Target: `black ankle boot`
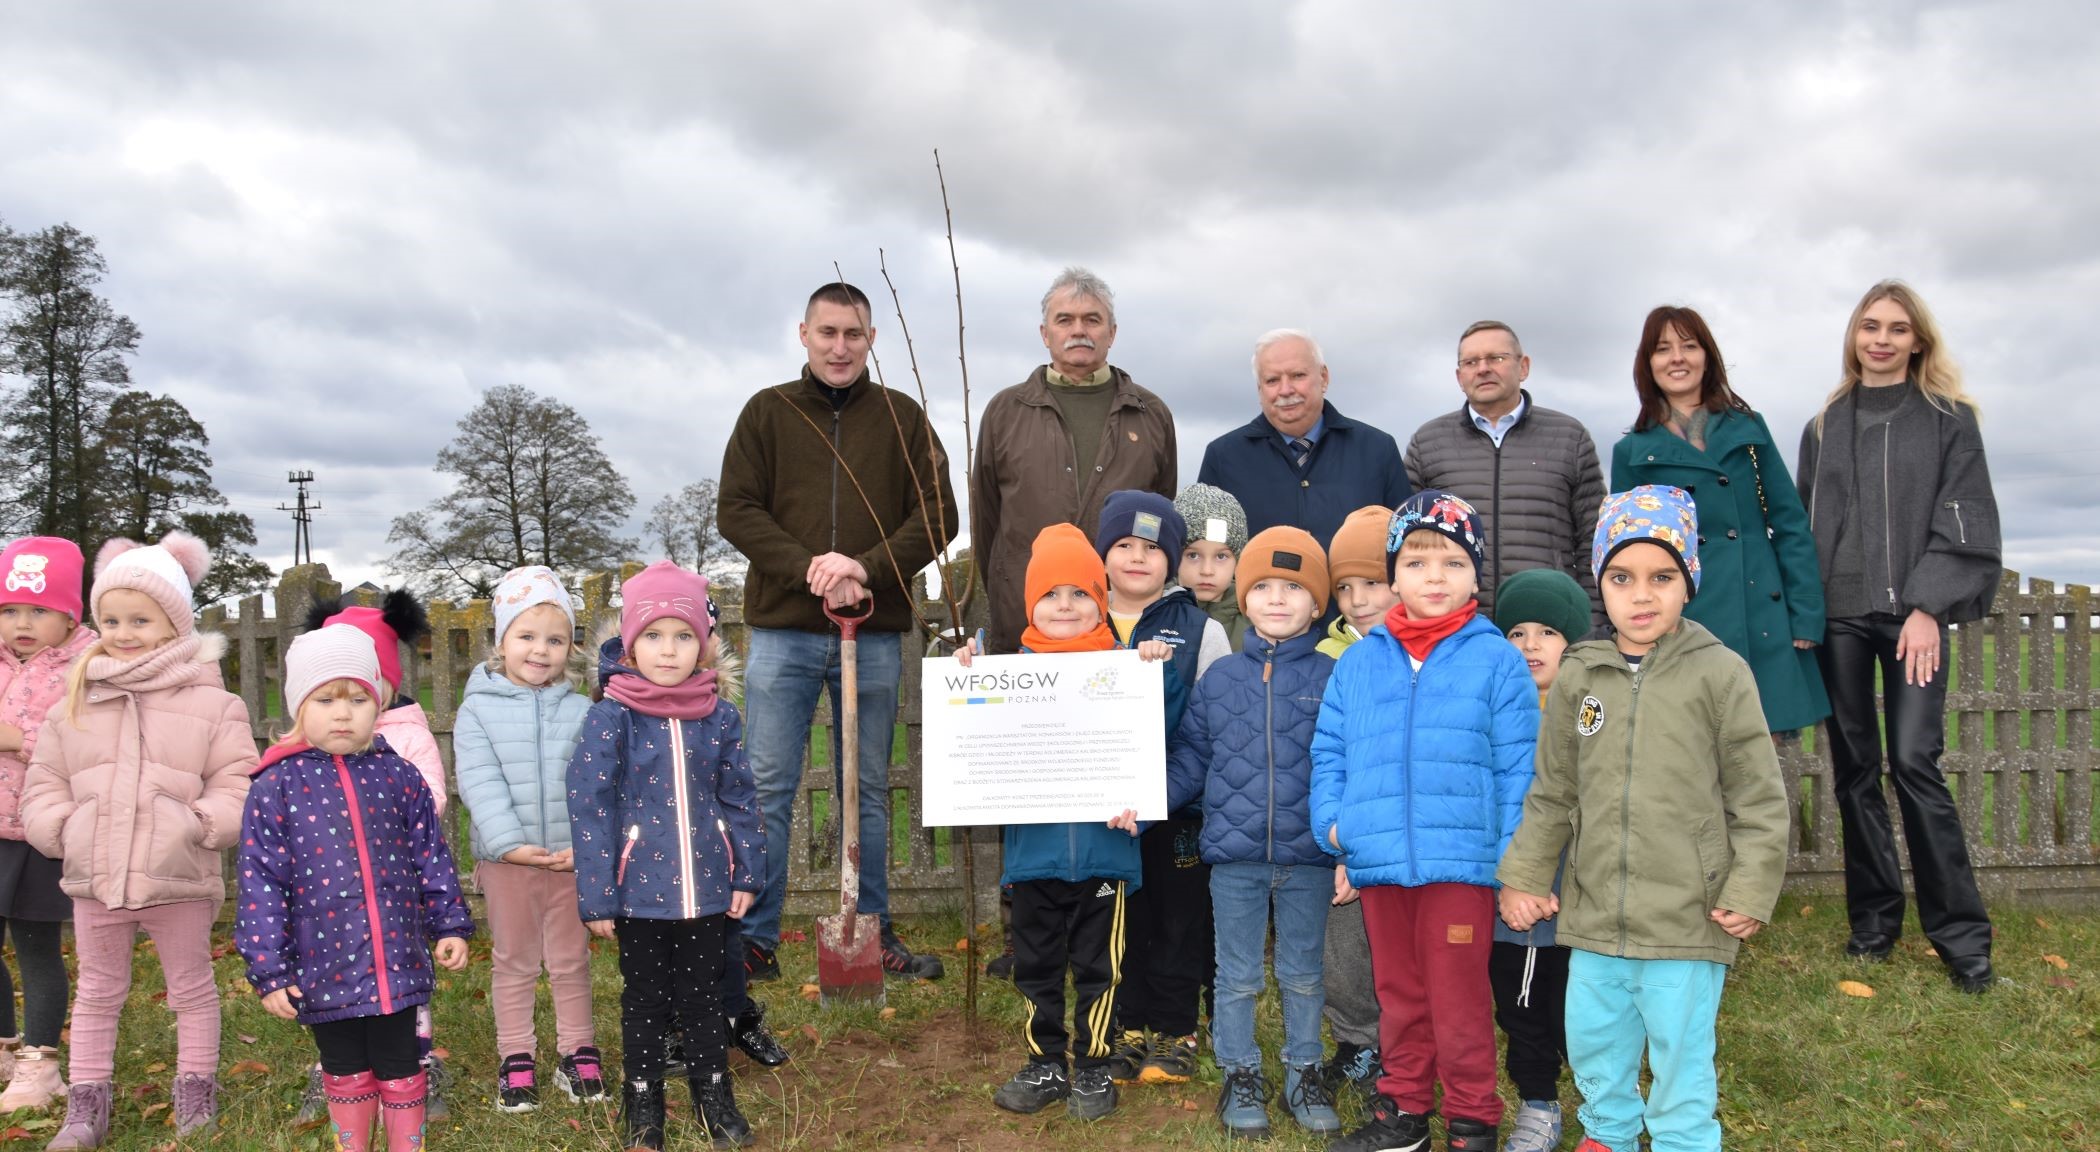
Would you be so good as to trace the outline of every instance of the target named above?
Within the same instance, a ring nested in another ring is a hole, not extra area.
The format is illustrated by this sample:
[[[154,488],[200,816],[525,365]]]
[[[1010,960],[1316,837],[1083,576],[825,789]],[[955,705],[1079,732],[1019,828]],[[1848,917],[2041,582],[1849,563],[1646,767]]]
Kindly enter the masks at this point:
[[[660,1152],[665,1146],[665,1101],[662,1081],[626,1080],[622,1086],[622,1116],[626,1148],[644,1148]]]
[[[766,1067],[777,1067],[786,1063],[790,1057],[786,1049],[765,1025],[765,1006],[754,1001],[748,1013],[731,1021],[730,1037],[733,1044],[755,1062]]]
[[[751,1127],[740,1111],[734,1098],[731,1078],[727,1072],[715,1074],[694,1073],[689,1080],[696,1116],[715,1148],[738,1148],[750,1142],[752,1135]]]

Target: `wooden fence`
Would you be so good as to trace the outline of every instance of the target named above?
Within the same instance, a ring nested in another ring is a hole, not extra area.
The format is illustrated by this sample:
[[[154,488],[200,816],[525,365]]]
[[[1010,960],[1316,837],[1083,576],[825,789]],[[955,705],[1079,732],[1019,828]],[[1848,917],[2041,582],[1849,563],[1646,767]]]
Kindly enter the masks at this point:
[[[1949,713],[1956,728],[1943,764],[1963,817],[1981,882],[1992,899],[2100,905],[2100,847],[2095,838],[2093,792],[2100,756],[2094,742],[2093,607],[2090,589],[2033,580],[2023,593],[2018,574],[2007,570],[1994,617],[1955,629]],[[961,907],[963,887],[960,837],[921,827],[920,637],[905,636],[899,722],[905,733],[903,757],[892,766],[891,900],[900,914]],[[245,700],[260,744],[285,725],[277,698],[282,654],[314,600],[341,594],[323,565],[304,565],[285,571],[275,592],[275,617],[265,616],[261,595],[244,598],[234,614],[216,607],[203,613],[202,626],[229,635],[226,680]],[[410,694],[428,685],[429,719],[450,771],[452,726],[468,673],[492,646],[493,615],[485,600],[431,605],[430,657],[404,649],[403,669]],[[1795,822],[1788,886],[1813,891],[1841,890],[1842,852],[1826,739],[1789,742],[1780,756]],[[830,820],[837,814],[829,771],[807,767],[814,757],[805,752],[806,768],[794,809],[788,911],[806,916],[835,907],[837,876]],[[586,638],[611,613],[620,573],[597,573],[582,580],[578,624]],[[996,895],[999,851],[996,836],[979,835],[975,870],[980,919],[989,915]],[[452,842],[463,871],[469,867],[463,805],[450,809]],[[748,651],[740,611],[724,607],[721,631],[735,650]],[[828,704],[819,702],[817,741],[828,741]]]

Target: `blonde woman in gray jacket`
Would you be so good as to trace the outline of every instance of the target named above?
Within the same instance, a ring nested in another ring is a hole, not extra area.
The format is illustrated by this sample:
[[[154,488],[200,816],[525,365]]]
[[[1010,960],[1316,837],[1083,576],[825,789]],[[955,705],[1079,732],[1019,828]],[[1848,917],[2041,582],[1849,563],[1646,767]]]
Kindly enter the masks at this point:
[[[1868,961],[1887,960],[1901,931],[1905,901],[1902,876],[1883,790],[1882,711],[1887,717],[1886,765],[1894,782],[1909,851],[1922,927],[1960,991],[1981,993],[1992,984],[1991,925],[1974,877],[1961,821],[1938,763],[1944,748],[1946,626],[1988,615],[2000,578],[2000,529],[1977,413],[1926,303],[1902,281],[1888,280],[1871,287],[1852,312],[1843,347],[1844,377],[1803,433],[1797,474],[1824,576],[1827,633],[1817,657],[1833,709],[1830,724],[1836,795],[1843,833],[1850,956]],[[1875,691],[1877,669],[1883,682],[1879,711]]]

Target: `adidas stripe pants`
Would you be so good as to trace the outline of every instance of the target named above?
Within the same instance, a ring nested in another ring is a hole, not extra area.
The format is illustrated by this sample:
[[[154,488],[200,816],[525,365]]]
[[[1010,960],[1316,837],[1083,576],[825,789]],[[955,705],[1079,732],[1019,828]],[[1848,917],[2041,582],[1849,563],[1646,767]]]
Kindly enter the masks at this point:
[[[1030,1062],[1065,1064],[1069,1039],[1073,1066],[1085,1067],[1107,1064],[1112,1048],[1116,989],[1121,977],[1127,885],[1121,881],[1096,878],[1075,882],[1047,878],[1013,883],[1011,935],[1015,952],[1014,983],[1029,1004],[1026,1028]],[[1064,990],[1068,971],[1075,995],[1072,1030],[1068,1033],[1064,1019]]]

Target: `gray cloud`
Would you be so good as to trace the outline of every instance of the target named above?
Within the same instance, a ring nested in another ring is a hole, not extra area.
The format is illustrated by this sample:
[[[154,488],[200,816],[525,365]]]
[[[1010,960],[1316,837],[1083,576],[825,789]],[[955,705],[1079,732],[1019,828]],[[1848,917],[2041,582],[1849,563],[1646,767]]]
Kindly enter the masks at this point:
[[[1495,315],[1523,332],[1539,398],[1582,416],[1606,451],[1632,415],[1629,368],[1642,314],[1664,300],[1698,306],[1714,325],[1735,379],[1787,445],[1834,380],[1844,317],[1868,283],[1903,274],[1931,299],[1985,409],[2014,565],[2081,581],[2100,577],[2100,544],[2077,528],[2100,486],[2082,446],[2100,439],[2079,329],[2100,273],[2085,167],[2100,146],[2093,92],[2100,27],[2066,3],[1515,6],[1369,4],[950,5],[616,8],[542,3],[341,8],[42,5],[14,12],[0,58],[0,215],[19,228],[67,219],[102,238],[114,302],[145,328],[138,382],[177,393],[211,428],[222,488],[257,519],[273,559],[289,554],[285,468],[320,472],[322,554],[349,578],[373,574],[389,519],[443,489],[430,461],[483,387],[520,382],[583,410],[646,505],[713,469],[733,414],[753,389],[794,373],[799,301],[836,261],[877,296],[883,367],[893,386],[909,386],[908,361],[874,262],[885,247],[950,450],[963,456],[952,305],[930,150],[941,147],[958,216],[977,407],[1040,360],[1035,299],[1062,263],[1088,262],[1119,290],[1118,361],[1168,398],[1178,415],[1188,477],[1206,440],[1253,413],[1247,350],[1257,332],[1288,323],[1319,334],[1335,371],[1335,403],[1400,435],[1460,400],[1449,374],[1453,339],[1467,321]]]

